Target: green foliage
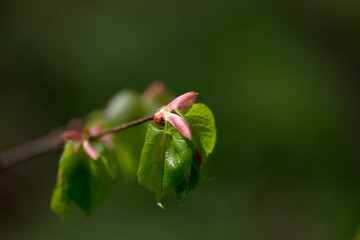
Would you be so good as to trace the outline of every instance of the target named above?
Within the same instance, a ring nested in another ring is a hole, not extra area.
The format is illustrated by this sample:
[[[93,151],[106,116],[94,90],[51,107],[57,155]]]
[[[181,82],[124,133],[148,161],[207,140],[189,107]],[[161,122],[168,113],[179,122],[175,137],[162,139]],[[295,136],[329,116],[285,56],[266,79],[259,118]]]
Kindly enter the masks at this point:
[[[138,160],[139,156],[135,151],[133,146],[135,145],[124,141],[125,137],[124,134],[119,133],[118,136],[115,136],[113,141],[114,143],[114,148],[112,152],[115,154],[116,162],[118,166],[119,173],[121,178],[125,180],[133,180],[136,173]]]
[[[113,177],[113,172],[109,164],[110,159],[107,159],[107,153],[102,152],[101,157],[96,161],[94,161],[87,156],[82,150],[74,151],[74,142],[68,141],[65,146],[63,154],[60,160],[59,166],[57,183],[53,195],[51,202],[51,206],[52,210],[64,218],[71,212],[71,201],[75,202],[85,213],[89,217],[93,215],[96,209],[109,195],[112,189]]]
[[[140,163],[137,175],[139,183],[155,193],[156,200],[159,202],[164,195],[174,189],[179,200],[198,187],[201,176],[202,159],[206,159],[213,150],[216,140],[216,130],[214,117],[210,109],[205,104],[195,104],[185,113],[185,117],[192,130],[194,141],[187,141],[174,127],[167,131],[159,129],[151,125],[148,126],[147,134],[141,155]]]
[[[139,93],[135,91],[127,89],[123,89],[116,94],[111,98],[104,111],[104,116],[107,122],[112,125],[116,125],[120,123],[123,123],[136,118],[142,115],[143,111],[143,107],[141,101]]]
[[[139,169],[137,174],[139,183],[150,190],[155,192],[156,200],[159,201],[163,195],[180,185],[186,177],[190,170],[193,153],[190,144],[176,131],[170,130],[166,132],[158,129],[152,125],[149,125],[148,128],[144,146],[142,151]]]
[[[114,178],[118,175],[126,180],[132,179],[136,176],[136,172],[145,133],[146,126],[137,126],[114,135],[112,142],[114,146],[109,149],[100,142],[93,142],[91,143],[101,157],[95,162],[88,157],[82,149],[74,150],[74,146],[76,143],[69,141],[65,144],[62,156],[59,164],[58,177],[50,205],[53,211],[64,218],[71,212],[71,202],[75,202],[85,213],[86,216],[91,216],[99,205],[107,198],[111,191]],[[99,124],[105,128],[109,128],[144,116],[151,113],[161,105],[163,105],[170,101],[170,94],[167,92],[161,95],[155,96],[151,99],[144,99],[138,92],[125,89],[120,91],[112,97],[106,107],[102,110],[98,110],[91,113],[87,118],[85,125],[88,129],[97,124]]]
[[[191,129],[193,136],[193,148],[194,152],[189,179],[184,181],[175,189],[176,191],[177,198],[180,199],[187,195],[190,192],[196,189],[200,181],[202,172],[202,165],[206,160],[210,153],[211,154],[215,146],[216,140],[216,135],[217,135],[214,116],[209,108],[204,104],[194,104],[185,112],[184,116]]]
[[[193,140],[190,141],[184,137],[173,127],[162,129],[149,123],[145,136],[145,125],[137,126],[115,134],[112,138],[113,145],[101,140],[90,142],[100,157],[94,162],[84,151],[82,147],[78,147],[82,142],[67,141],[59,164],[58,177],[51,201],[51,209],[64,219],[71,211],[71,203],[73,202],[89,217],[93,215],[97,207],[103,203],[110,194],[115,177],[119,175],[124,179],[130,179],[137,175],[139,184],[154,192],[157,201],[161,207],[160,201],[165,194],[175,190],[177,198],[181,199],[196,188],[200,182],[203,162],[213,150],[216,140],[216,131],[214,118],[209,108],[203,104],[195,104],[183,113],[178,112],[188,123],[193,134]],[[150,101],[145,101],[138,93],[128,90],[123,90],[113,97],[105,109],[101,111],[95,111],[88,118],[85,126],[89,128],[97,124],[107,128],[144,116],[149,110],[154,111],[160,106],[170,101],[169,97],[155,98]],[[144,136],[146,140],[142,148]]]
[[[194,143],[198,150],[204,162],[212,152],[215,146],[216,140],[216,132],[215,119],[210,109],[204,104],[198,103],[200,104],[195,104],[185,112],[185,118],[189,125],[192,131],[194,138]]]
[[[201,168],[197,165],[196,161],[193,158],[191,165],[191,169],[189,173],[189,178],[184,180],[182,183],[175,188],[177,199],[179,199],[179,200],[186,196],[187,194],[196,189],[200,181],[202,172]]]
[[[111,127],[122,124],[135,119],[148,115],[153,114],[158,107],[167,103],[171,100],[168,92],[148,100],[144,99],[138,92],[128,89],[123,89],[113,96],[108,103],[104,110],[100,113],[103,124],[108,127]],[[113,153],[115,154],[115,158],[118,165],[120,176],[123,180],[134,180],[136,175],[137,168],[144,139],[146,130],[146,126],[140,125],[115,134],[113,139],[114,145]]]

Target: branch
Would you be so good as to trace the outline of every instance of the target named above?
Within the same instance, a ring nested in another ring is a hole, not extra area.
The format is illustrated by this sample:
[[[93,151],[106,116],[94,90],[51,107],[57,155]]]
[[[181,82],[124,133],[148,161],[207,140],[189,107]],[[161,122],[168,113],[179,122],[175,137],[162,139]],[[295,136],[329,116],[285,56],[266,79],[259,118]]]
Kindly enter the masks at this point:
[[[64,142],[58,137],[51,136],[46,136],[40,138],[15,147],[4,152],[0,153],[0,171],[7,169],[24,161],[40,155],[50,151],[56,150],[61,148]]]
[[[90,140],[96,140],[106,135],[111,133],[115,133],[117,132],[133,126],[146,122],[153,119],[153,115],[149,115],[149,116],[144,117],[121,125],[117,126],[114,127],[104,131],[92,137],[90,137]]]
[[[64,142],[59,136],[60,133],[67,128],[61,128],[55,131],[57,133],[55,137],[54,134],[37,139],[15,147],[4,152],[0,153],[0,171],[7,169],[25,161],[40,155],[51,151],[58,150],[63,146]],[[91,142],[92,141],[96,140],[108,134],[118,132],[130,127],[146,122],[153,119],[153,114],[145,117],[111,128],[100,133],[90,138]]]

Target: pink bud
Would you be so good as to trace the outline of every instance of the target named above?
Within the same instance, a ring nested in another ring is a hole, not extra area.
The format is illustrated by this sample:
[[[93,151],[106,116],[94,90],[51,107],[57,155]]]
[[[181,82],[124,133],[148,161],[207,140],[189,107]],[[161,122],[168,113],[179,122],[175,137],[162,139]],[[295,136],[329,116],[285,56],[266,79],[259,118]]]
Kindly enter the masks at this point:
[[[97,152],[96,151],[86,139],[84,142],[83,140],[83,147],[88,156],[93,160],[96,161],[99,156]]]
[[[189,126],[184,119],[177,115],[172,113],[165,113],[165,119],[171,123],[182,135],[190,140],[192,140],[192,135],[191,130]]]
[[[153,82],[143,91],[142,97],[145,101],[149,102],[153,100],[157,97],[163,95],[165,92],[166,94],[167,89],[164,83],[158,80],[157,80]]]
[[[167,111],[171,111],[175,109],[175,108],[179,108],[182,111],[187,108],[194,104],[197,94],[196,92],[193,91],[186,93],[176,98],[166,106]]]
[[[64,140],[81,141],[83,137],[83,133],[78,131],[68,130],[70,131],[66,131],[62,133],[60,137]]]
[[[104,127],[100,124],[95,124],[97,125],[92,125],[94,126],[89,127],[88,132],[89,136],[93,137],[102,132],[103,128]]]

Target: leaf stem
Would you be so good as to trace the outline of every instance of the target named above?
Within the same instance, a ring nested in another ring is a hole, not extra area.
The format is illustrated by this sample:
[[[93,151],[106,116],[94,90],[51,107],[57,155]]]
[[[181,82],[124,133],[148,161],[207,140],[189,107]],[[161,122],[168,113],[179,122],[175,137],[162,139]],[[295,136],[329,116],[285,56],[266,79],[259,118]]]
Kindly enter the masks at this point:
[[[175,112],[182,118],[185,120],[185,118],[182,112],[179,108],[175,108]]]
[[[166,119],[165,121],[165,128],[164,126],[165,133],[168,131],[169,125],[168,121]]]

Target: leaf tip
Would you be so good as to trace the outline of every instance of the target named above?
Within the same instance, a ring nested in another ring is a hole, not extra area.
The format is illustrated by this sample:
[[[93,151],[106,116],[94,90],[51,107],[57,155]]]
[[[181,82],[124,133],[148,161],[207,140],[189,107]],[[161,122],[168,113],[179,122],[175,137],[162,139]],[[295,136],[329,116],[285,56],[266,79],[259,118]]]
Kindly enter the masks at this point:
[[[161,208],[165,210],[165,208],[161,202],[157,202],[157,205]]]

